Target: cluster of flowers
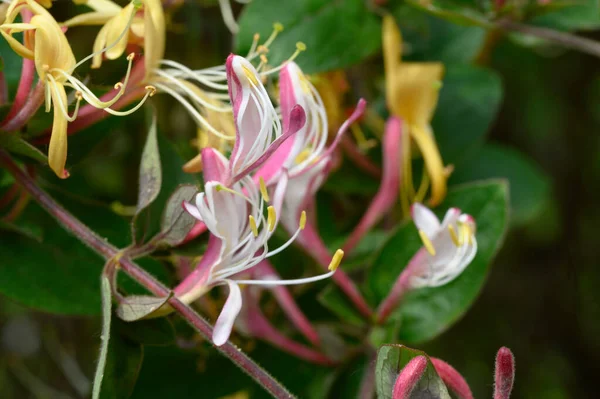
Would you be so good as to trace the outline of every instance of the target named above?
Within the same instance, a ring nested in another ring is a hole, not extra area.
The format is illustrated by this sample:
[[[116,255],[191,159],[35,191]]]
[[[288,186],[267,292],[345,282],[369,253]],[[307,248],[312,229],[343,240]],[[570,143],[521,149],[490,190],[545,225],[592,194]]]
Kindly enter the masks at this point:
[[[400,62],[401,42],[399,32],[391,18],[384,20],[384,49],[388,107],[391,113],[383,136],[383,171],[380,189],[346,244],[332,255],[318,235],[314,213],[315,195],[332,169],[332,159],[345,131],[362,117],[367,103],[361,99],[328,146],[328,111],[318,91],[293,60],[305,48],[301,42],[288,60],[275,68],[268,65],[267,52],[282,27],[277,23],[271,36],[261,45],[257,34],[247,56],[229,55],[225,64],[197,71],[163,58],[165,47],[165,16],[161,0],[135,0],[123,8],[107,0],[73,0],[93,9],[61,24],[47,11],[51,1],[15,0],[6,5],[0,33],[24,60],[21,86],[11,110],[0,128],[13,131],[20,126],[16,121],[32,83],[34,66],[37,73],[40,98],[54,114],[48,157],[50,167],[60,178],[66,178],[67,136],[108,114],[125,115],[139,109],[149,96],[163,92],[177,99],[197,122],[203,147],[199,155],[183,167],[187,171],[204,173],[204,188],[191,203],[182,204],[198,222],[188,237],[189,241],[208,231],[208,248],[198,264],[174,289],[175,296],[189,304],[216,286],[228,285],[229,295],[215,325],[213,339],[217,346],[226,342],[240,313],[246,316],[237,325],[255,335],[271,338],[285,348],[295,347],[273,329],[256,305],[257,290],[249,288],[241,291],[240,286],[270,286],[286,314],[311,343],[319,344],[319,336],[295,303],[284,285],[303,284],[331,277],[363,315],[384,321],[408,289],[439,286],[454,280],[468,265],[477,253],[474,218],[451,207],[441,223],[431,210],[421,204],[431,183],[430,205],[438,205],[445,196],[449,167],[444,167],[430,127],[443,69],[441,65]],[[351,279],[338,267],[345,252],[351,250],[399,198],[417,226],[423,245],[397,280],[392,291],[376,312],[370,308]],[[131,47],[143,50],[143,57],[136,57],[133,51],[126,56],[129,63],[124,79],[114,85],[117,92],[98,97],[73,73],[78,66],[91,59],[93,69],[101,66],[104,59],[118,59]],[[296,241],[327,270],[323,275],[283,281],[267,260]],[[65,34],[66,29],[80,25],[102,25],[94,44],[92,54],[77,63]],[[411,141],[419,148],[426,165],[426,174],[418,191],[412,186]],[[280,222],[291,238],[277,249],[269,249],[268,242]],[[270,95],[264,85],[270,78],[279,78],[279,92]],[[126,112],[119,109],[139,99],[138,103]],[[229,26],[236,27],[229,13],[225,13]],[[251,298],[243,309],[243,296]],[[22,43],[14,37],[23,31]],[[67,112],[74,102],[74,112]],[[19,14],[23,22],[15,22]]]

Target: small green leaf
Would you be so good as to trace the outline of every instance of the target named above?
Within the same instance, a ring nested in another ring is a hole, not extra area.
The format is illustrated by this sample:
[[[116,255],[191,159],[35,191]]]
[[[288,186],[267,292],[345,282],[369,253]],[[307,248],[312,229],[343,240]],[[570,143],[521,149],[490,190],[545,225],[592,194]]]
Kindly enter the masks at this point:
[[[241,54],[247,53],[251,45],[254,33],[259,33],[263,42],[271,33],[273,24],[277,22],[283,24],[284,29],[270,47],[268,57],[270,65],[278,65],[288,59],[296,49],[296,43],[300,41],[306,44],[306,54],[301,54],[296,61],[305,73],[315,73],[348,67],[377,52],[381,45],[380,19],[367,9],[366,2],[362,0],[348,0],[340,2],[334,2],[326,0],[299,0],[291,2],[284,2],[277,0],[262,0],[253,2],[246,6],[239,19],[240,31],[237,36],[236,53]]]
[[[112,308],[112,293],[110,281],[104,274],[101,279],[102,316],[102,331],[101,338],[100,353],[96,368],[93,384],[92,397],[94,399],[99,399],[105,369],[110,337]]]
[[[156,116],[153,116],[146,143],[143,152],[140,166],[138,200],[136,213],[138,214],[149,205],[157,198],[161,188],[162,182],[162,174],[160,156],[158,146],[157,137]]]
[[[554,0],[547,6],[552,6],[550,12],[533,18],[530,23],[556,29],[569,31],[580,30],[597,30],[600,26],[600,2],[593,0],[576,1],[578,0],[561,2]]]
[[[462,183],[491,178],[505,178],[509,180],[510,188],[511,222],[516,225],[523,225],[538,217],[543,210],[549,198],[550,192],[550,184],[549,177],[526,155],[512,148],[496,144],[486,144],[478,150],[476,155],[458,166],[450,179],[451,184]]]
[[[456,207],[473,216],[477,224],[477,233],[478,251],[476,257],[460,276],[453,281],[441,287],[418,289],[408,292],[393,315],[393,318],[400,318],[400,331],[398,339],[411,344],[426,341],[435,337],[446,329],[463,315],[476,298],[482,287],[492,260],[501,244],[508,225],[508,191],[506,182],[491,180],[458,186],[450,191],[445,201],[436,211],[443,213],[450,207]],[[368,277],[368,283],[375,300],[380,302],[387,296],[392,286],[408,262],[422,245],[412,222],[400,226],[388,241],[373,264]]]
[[[423,375],[412,392],[410,397],[419,398],[451,399],[451,397],[445,385],[437,373],[427,354],[424,352],[406,347],[402,345],[384,345],[378,351],[375,374],[377,397],[380,399],[392,399],[393,387],[400,372],[414,357],[423,356],[427,359],[427,367]]]
[[[468,65],[455,65],[448,68],[444,77],[438,105],[433,118],[432,125],[444,162],[448,164],[457,162],[469,152],[473,153],[482,141],[497,113],[502,99],[503,92],[499,76],[494,71]]]
[[[157,310],[165,304],[169,300],[170,296],[166,297],[140,296],[126,296],[116,309],[116,313],[118,317],[125,321],[135,321],[144,318]]]
[[[337,287],[332,284],[330,284],[319,294],[318,299],[321,304],[339,317],[343,321],[350,324],[360,326],[364,325],[364,320],[352,305],[340,291]]]
[[[47,156],[35,147],[30,144],[22,139],[18,134],[14,133],[0,133],[0,147],[4,148],[10,152],[16,154],[24,156],[35,160],[43,164],[48,164]]]
[[[182,201],[191,201],[199,190],[195,185],[182,185],[176,189],[169,199],[164,211],[161,226],[161,232],[163,236],[162,240],[171,246],[175,246],[181,243],[185,238],[197,220],[184,210],[182,206]]]

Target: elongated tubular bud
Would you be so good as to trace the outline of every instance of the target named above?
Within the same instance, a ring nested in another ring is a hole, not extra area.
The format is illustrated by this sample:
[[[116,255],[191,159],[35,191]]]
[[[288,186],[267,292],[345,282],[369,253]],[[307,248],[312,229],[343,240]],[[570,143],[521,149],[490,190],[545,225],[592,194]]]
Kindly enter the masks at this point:
[[[411,393],[423,375],[427,366],[427,359],[423,356],[417,356],[409,361],[409,362],[401,371],[397,378],[393,388],[392,399],[410,399]]]
[[[514,356],[509,348],[501,347],[496,356],[495,369],[494,399],[509,399],[513,386],[515,374],[515,363]]]
[[[432,362],[438,374],[446,386],[460,399],[473,399],[473,396],[470,387],[460,373],[449,364],[443,360],[431,357],[430,359]]]

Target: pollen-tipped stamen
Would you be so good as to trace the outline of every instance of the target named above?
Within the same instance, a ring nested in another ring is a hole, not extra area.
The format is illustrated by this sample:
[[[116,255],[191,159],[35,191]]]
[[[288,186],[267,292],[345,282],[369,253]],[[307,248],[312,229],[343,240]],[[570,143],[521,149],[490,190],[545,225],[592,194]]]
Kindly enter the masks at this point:
[[[270,199],[266,185],[263,177],[261,176],[259,179],[259,185],[260,191],[264,201],[268,203],[270,202]]]
[[[448,228],[449,233],[453,243],[457,247],[461,246],[461,243],[455,229],[453,225],[449,225]]]
[[[335,253],[327,269],[333,272],[338,268],[341,262],[344,255],[344,251],[340,249],[338,249]]]
[[[258,235],[258,231],[256,221],[253,215],[249,215],[249,224],[251,228],[254,237],[257,237]]]
[[[277,221],[275,208],[273,206],[269,206],[267,209],[268,217],[267,216],[268,231],[271,232],[275,229],[276,221],[276,219]]]
[[[419,230],[418,232],[421,239],[427,252],[432,256],[435,256],[436,252],[434,247],[431,241],[424,231],[423,230]]]

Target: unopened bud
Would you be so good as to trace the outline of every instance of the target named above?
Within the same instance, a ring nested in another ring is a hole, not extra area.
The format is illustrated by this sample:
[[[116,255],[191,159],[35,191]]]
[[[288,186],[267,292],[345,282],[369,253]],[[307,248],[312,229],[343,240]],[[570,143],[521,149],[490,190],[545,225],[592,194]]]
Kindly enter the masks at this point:
[[[507,347],[501,347],[496,356],[495,369],[494,399],[506,399],[510,398],[515,376],[515,361],[512,352]]]
[[[427,359],[423,356],[417,356],[409,361],[399,374],[394,385],[392,393],[392,399],[408,399],[411,397],[411,393],[425,372],[427,365]]]
[[[430,359],[436,371],[448,389],[449,388],[459,399],[473,399],[473,395],[469,386],[460,373],[449,364],[443,360],[431,357]]]

